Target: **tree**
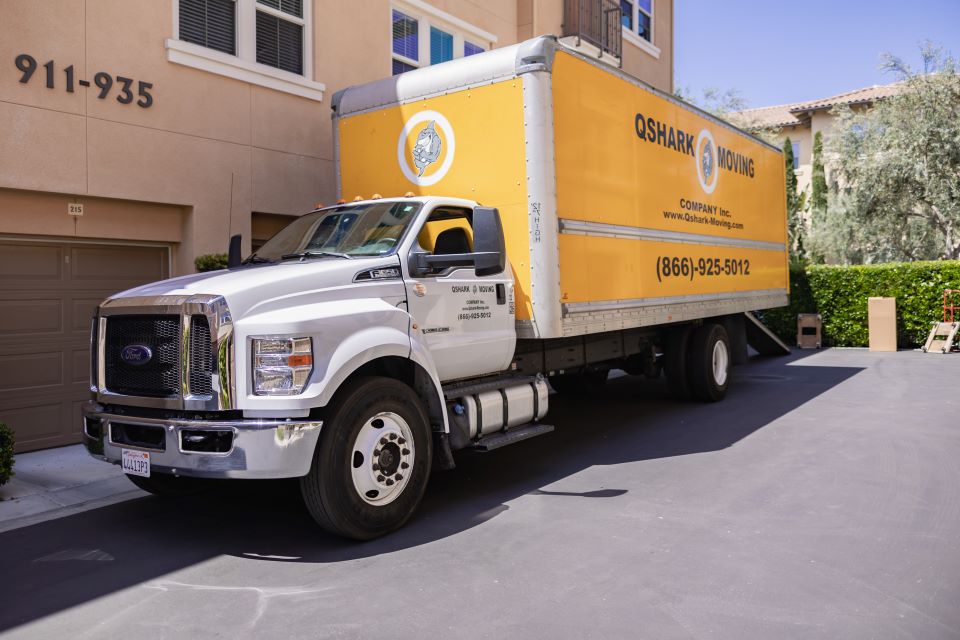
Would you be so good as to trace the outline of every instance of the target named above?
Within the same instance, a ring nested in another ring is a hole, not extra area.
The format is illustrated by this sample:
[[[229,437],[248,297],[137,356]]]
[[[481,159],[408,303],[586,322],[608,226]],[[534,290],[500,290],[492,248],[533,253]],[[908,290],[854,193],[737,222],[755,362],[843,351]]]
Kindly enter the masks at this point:
[[[783,147],[786,175],[786,198],[789,248],[792,257],[803,259],[803,222],[801,216],[801,198],[797,190],[797,180],[794,166],[795,162],[792,143],[789,137],[784,140]]]
[[[675,96],[700,108],[718,117],[726,119],[732,113],[741,111],[746,108],[746,102],[738,89],[732,89],[722,90],[716,87],[706,87],[698,98],[688,87],[677,87],[674,92]]]
[[[837,110],[838,121],[829,138],[827,145],[833,168],[835,158],[838,193],[828,205],[827,215],[814,220],[814,241],[826,256],[832,254],[845,262],[876,262],[889,260],[960,259],[960,81],[956,60],[927,42],[922,48],[923,70],[917,73],[901,60],[888,54],[882,65],[902,79],[902,88],[898,93],[877,103],[872,110],[856,112],[847,107]]]
[[[814,137],[812,163],[811,190],[810,206],[813,212],[822,212],[826,210],[827,206],[827,193],[828,189],[825,174],[825,170],[823,160],[823,141],[822,132],[818,131]]]

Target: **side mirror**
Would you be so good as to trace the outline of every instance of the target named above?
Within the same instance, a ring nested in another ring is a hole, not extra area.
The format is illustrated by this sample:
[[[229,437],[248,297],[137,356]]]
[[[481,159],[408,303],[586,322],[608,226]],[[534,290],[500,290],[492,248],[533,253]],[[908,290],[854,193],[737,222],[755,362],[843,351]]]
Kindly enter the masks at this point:
[[[477,276],[495,275],[503,272],[506,264],[506,253],[504,236],[500,216],[498,209],[490,207],[475,207],[472,222],[474,242],[475,267]]]
[[[411,252],[408,264],[411,276],[420,277],[429,273],[433,270],[460,267],[474,267],[477,276],[495,275],[503,272],[506,264],[506,255],[505,244],[499,212],[496,208],[476,207],[473,213],[472,227],[473,231],[473,252],[454,254],[432,254],[422,251]]]
[[[227,265],[228,269],[240,266],[242,260],[241,251],[241,234],[236,234],[230,238],[228,254],[228,261]]]

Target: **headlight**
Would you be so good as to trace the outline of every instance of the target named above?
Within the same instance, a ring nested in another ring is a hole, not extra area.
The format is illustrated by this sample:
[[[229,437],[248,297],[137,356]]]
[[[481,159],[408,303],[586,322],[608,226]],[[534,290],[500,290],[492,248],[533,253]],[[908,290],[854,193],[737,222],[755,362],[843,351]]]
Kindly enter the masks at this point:
[[[308,337],[300,338],[252,338],[253,393],[257,395],[277,396],[282,395],[296,395],[302,393],[308,381],[313,367],[312,340]]]

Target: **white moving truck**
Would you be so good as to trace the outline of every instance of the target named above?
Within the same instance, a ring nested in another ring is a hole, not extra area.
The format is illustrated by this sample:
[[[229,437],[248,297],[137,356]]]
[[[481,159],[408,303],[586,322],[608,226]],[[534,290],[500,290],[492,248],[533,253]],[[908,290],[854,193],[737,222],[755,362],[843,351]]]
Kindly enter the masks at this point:
[[[730,366],[747,358],[744,312],[786,305],[788,291],[783,157],[778,150],[615,69],[563,48],[554,38],[538,39],[346,90],[333,97],[339,185],[345,201],[299,217],[243,262],[223,271],[175,278],[117,294],[101,304],[93,324],[92,400],[82,409],[86,445],[93,455],[121,465],[136,485],[160,495],[192,490],[205,478],[300,478],[306,506],[321,526],[343,536],[368,540],[406,523],[421,499],[431,468],[452,468],[457,449],[490,450],[547,432],[548,377],[559,390],[600,384],[611,369],[666,377],[674,394],[715,402],[726,394]]]

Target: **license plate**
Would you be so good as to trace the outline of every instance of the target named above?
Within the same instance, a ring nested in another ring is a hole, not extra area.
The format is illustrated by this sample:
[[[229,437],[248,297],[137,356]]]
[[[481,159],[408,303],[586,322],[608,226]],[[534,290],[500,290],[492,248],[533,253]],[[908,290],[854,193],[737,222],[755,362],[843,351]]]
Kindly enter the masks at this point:
[[[145,477],[150,477],[150,453],[142,451],[122,449],[122,455],[121,466],[124,473]]]

